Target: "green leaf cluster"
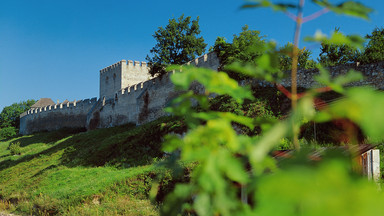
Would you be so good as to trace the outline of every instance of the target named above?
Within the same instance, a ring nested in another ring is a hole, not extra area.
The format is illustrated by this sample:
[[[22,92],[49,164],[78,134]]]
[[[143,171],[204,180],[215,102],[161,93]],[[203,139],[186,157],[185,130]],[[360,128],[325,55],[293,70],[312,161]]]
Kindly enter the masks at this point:
[[[297,8],[297,5],[289,3],[282,2],[278,3],[273,3],[272,1],[266,0],[253,0],[248,2],[251,2],[246,4],[245,4],[241,7],[244,8],[256,8],[269,7],[275,11],[286,11],[289,9],[293,9]]]
[[[326,69],[321,68],[321,75],[316,79],[343,95],[343,99],[330,105],[328,109],[316,112],[313,104],[315,93],[311,92],[299,100],[298,107],[286,119],[278,121],[259,113],[252,116],[245,114],[242,109],[245,104],[255,100],[247,87],[239,86],[224,73],[201,68],[182,67],[182,72],[175,73],[172,78],[178,88],[186,91],[168,110],[174,114],[185,117],[190,130],[183,137],[172,135],[167,137],[163,147],[164,151],[171,153],[172,163],[185,162],[197,164],[191,173],[189,182],[177,184],[174,190],[166,198],[162,210],[163,215],[193,214],[202,215],[251,215],[255,214],[274,215],[278,213],[290,215],[348,215],[352,212],[341,206],[348,206],[350,202],[378,203],[377,199],[384,200],[383,193],[377,191],[374,185],[356,176],[352,170],[351,159],[338,156],[324,157],[324,162],[316,163],[307,160],[314,152],[308,149],[294,154],[290,160],[277,162],[269,153],[287,138],[289,139],[303,124],[309,121],[323,122],[335,119],[349,119],[361,127],[365,135],[376,141],[384,139],[384,119],[376,116],[380,113],[380,104],[384,102],[384,95],[370,88],[360,87],[345,89],[344,85],[362,78],[357,72],[351,71],[347,75],[331,79]],[[244,135],[238,131],[238,124],[251,130],[257,127],[262,128],[258,134]],[[193,93],[187,89],[196,82],[206,85],[206,91]],[[209,100],[229,101],[226,106],[215,103],[213,111],[209,105]],[[370,211],[371,206],[363,204],[360,211]],[[357,201],[351,200],[349,194],[359,195]],[[225,95],[211,100],[212,93]],[[200,109],[193,108],[198,104],[202,105]],[[376,212],[384,211],[380,206]],[[338,203],[338,207],[331,204]]]
[[[311,1],[323,7],[327,8],[333,12],[337,14],[341,14],[360,18],[368,20],[369,18],[369,14],[374,10],[368,7],[367,7],[361,3],[353,1],[345,1],[341,3],[337,4],[333,4],[331,3],[327,0],[313,0]]]

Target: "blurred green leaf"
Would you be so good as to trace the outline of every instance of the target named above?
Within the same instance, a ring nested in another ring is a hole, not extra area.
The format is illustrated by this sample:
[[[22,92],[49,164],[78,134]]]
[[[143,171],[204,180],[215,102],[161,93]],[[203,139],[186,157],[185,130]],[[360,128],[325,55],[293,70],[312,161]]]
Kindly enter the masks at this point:
[[[369,20],[369,13],[373,12],[373,9],[370,8],[358,2],[352,1],[346,1],[342,3],[335,5],[336,4],[332,4],[327,0],[313,0],[311,1],[323,7],[325,7],[337,14],[343,14],[360,18],[364,19]]]
[[[272,148],[276,146],[279,142],[288,132],[288,128],[289,128],[286,122],[282,122],[275,124],[271,129],[264,133],[264,135],[260,137],[260,139],[251,147],[250,152],[250,159],[253,166],[257,166],[258,163],[264,160],[264,159]]]
[[[211,215],[213,214],[212,211],[210,199],[210,197],[208,193],[200,193],[196,198],[195,204],[197,213],[200,215]]]
[[[255,195],[255,199],[258,200],[258,206],[255,210],[255,215],[284,215],[288,216],[307,215],[315,216],[334,215],[344,216],[357,215],[380,215],[384,214],[384,208],[380,201],[384,199],[384,194],[378,190],[375,184],[364,179],[356,178],[351,176],[348,168],[340,161],[331,161],[320,164],[319,167],[304,166],[299,164],[283,171],[278,172],[271,175],[265,175],[256,181],[258,191]]]
[[[163,151],[168,152],[172,152],[176,150],[183,144],[181,139],[175,135],[166,135],[165,137],[166,143],[165,141],[162,147]]]
[[[333,32],[331,36],[329,38],[324,34],[320,31],[317,31],[313,37],[308,36],[304,38],[304,41],[311,42],[318,42],[326,44],[337,45],[346,45],[355,48],[363,48],[365,40],[364,38],[358,35],[347,35],[347,36],[338,31]]]
[[[318,66],[320,73],[319,75],[315,77],[315,80],[320,83],[326,86],[329,86],[333,90],[337,92],[342,93],[344,92],[344,87],[342,86],[353,82],[362,80],[363,79],[363,75],[359,72],[352,69],[348,71],[346,75],[340,75],[332,79],[330,75],[328,70],[318,65]]]
[[[164,215],[178,215],[183,210],[186,205],[184,204],[187,199],[191,196],[194,189],[194,186],[190,184],[177,184],[174,189],[172,193],[172,196],[167,196],[164,204],[161,209],[161,214]]]
[[[235,181],[244,184],[248,182],[248,175],[246,171],[245,170],[245,165],[240,162],[239,158],[235,158],[234,155],[227,151],[220,151],[219,157],[222,158],[219,162],[221,168],[226,176],[233,181]]]
[[[250,8],[269,7],[270,7],[275,11],[285,11],[288,9],[297,8],[297,5],[293,4],[283,3],[272,3],[271,1],[267,0],[252,0],[251,3],[244,4],[241,8],[245,9]]]
[[[250,129],[254,129],[255,125],[254,124],[254,120],[251,118],[243,116],[241,116],[228,112],[199,112],[201,113],[196,113],[192,115],[195,117],[200,118],[205,120],[222,119],[226,119],[231,122],[236,122],[240,124],[244,125],[250,128]]]
[[[359,81],[363,79],[363,75],[359,72],[352,69],[348,71],[347,73],[348,74],[342,75],[335,77],[333,82],[337,84],[342,85],[348,84],[352,82]]]
[[[384,93],[369,87],[353,87],[345,90],[345,98],[331,104],[328,109],[319,114],[316,119],[320,121],[321,120],[328,120],[331,118],[335,119],[342,118],[346,118],[358,124],[366,135],[372,139],[376,141],[384,139],[384,115],[381,115],[384,104]]]
[[[320,66],[318,66],[320,73],[319,75],[315,77],[315,80],[320,83],[331,88],[335,91],[339,93],[343,93],[344,91],[344,85],[357,81],[359,81],[363,79],[363,77],[361,73],[352,69],[348,71],[346,75],[340,75],[332,79],[331,78],[328,70]]]
[[[187,90],[192,82],[196,81],[204,86],[206,93],[216,93],[222,95],[227,94],[234,98],[237,102],[242,103],[244,99],[253,99],[251,92],[248,87],[242,87],[238,85],[238,82],[230,78],[227,74],[223,72],[219,72],[204,68],[198,68],[190,66],[182,66],[184,67],[176,66],[171,66],[166,70],[178,70],[182,69],[183,72],[173,74],[171,77],[172,82],[175,84],[176,88]]]
[[[261,68],[257,67],[256,67],[252,64],[243,64],[236,62],[235,62],[225,67],[226,70],[234,71],[238,73],[246,75],[259,79],[264,79],[271,82],[275,80],[271,74]]]

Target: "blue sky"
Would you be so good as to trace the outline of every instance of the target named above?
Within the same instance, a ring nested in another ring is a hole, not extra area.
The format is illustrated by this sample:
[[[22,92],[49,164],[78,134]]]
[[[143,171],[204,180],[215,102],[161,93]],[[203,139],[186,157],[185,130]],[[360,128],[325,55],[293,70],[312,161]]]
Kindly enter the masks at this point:
[[[99,70],[123,59],[143,61],[151,48],[156,44],[152,36],[159,26],[165,26],[170,18],[176,18],[183,14],[195,18],[199,16],[202,35],[210,47],[218,36],[223,36],[230,41],[234,34],[238,34],[246,23],[253,30],[258,30],[269,39],[275,40],[278,44],[283,45],[293,39],[294,22],[281,13],[276,13],[268,9],[255,9],[239,10],[240,6],[246,2],[241,0],[202,0],[186,1],[166,0],[162,1],[154,0],[131,1],[125,0],[12,0],[1,0],[0,5],[0,111],[5,106],[28,99],[51,98],[55,101],[75,100],[97,97],[99,92]],[[304,24],[302,36],[312,35],[318,30],[328,34],[337,26],[344,34],[359,34],[363,36],[369,33],[376,27],[384,27],[384,2],[380,0],[365,0],[364,4],[375,9],[368,22],[360,19],[335,15],[328,13],[313,21]],[[319,45],[300,43],[301,47],[305,46],[315,53],[311,56],[316,60],[319,50]],[[307,0],[304,15],[308,15],[320,9]],[[340,1],[330,1],[336,3]]]

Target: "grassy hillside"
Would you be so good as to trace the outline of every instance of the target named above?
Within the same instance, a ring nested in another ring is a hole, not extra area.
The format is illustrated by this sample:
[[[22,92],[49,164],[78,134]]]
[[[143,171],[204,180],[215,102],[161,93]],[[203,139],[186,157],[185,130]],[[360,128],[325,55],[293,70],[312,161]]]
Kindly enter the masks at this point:
[[[186,179],[173,179],[168,171],[158,168],[154,163],[165,155],[161,150],[161,144],[164,135],[172,132],[181,133],[185,131],[186,127],[179,119],[165,117],[158,120],[139,127],[131,125],[96,130],[87,132],[70,130],[63,130],[36,134],[0,141],[0,212],[5,211],[26,215],[158,215],[161,202],[166,194],[173,186],[176,181],[182,181]],[[212,110],[231,112],[250,117],[271,117],[277,119],[284,118],[290,107],[289,100],[274,88],[265,88],[261,89],[253,89],[255,97],[260,99],[252,103],[239,104],[225,96],[218,97],[210,101]],[[317,143],[334,143],[333,137],[328,138],[331,131],[338,129],[331,125],[317,125]],[[153,202],[148,199],[153,179],[159,179],[160,190]],[[308,140],[313,140],[313,133],[312,122],[302,127],[302,137]],[[254,135],[259,133],[259,127],[251,131],[238,125],[244,135]],[[328,101],[339,96],[332,94],[322,94],[321,99]],[[290,145],[286,139],[285,147],[290,149]],[[187,178],[188,174],[182,177]]]
[[[163,155],[161,148],[162,136],[170,132],[181,132],[184,128],[180,121],[170,118],[163,118],[140,127],[126,126],[83,132],[68,130],[41,133],[0,141],[0,211],[15,212],[19,214],[50,215],[158,215],[158,206],[149,201],[148,195],[153,179],[161,173],[166,173],[155,166],[153,162]],[[166,175],[160,183],[162,189],[158,197],[160,200],[174,180],[170,179],[170,175]],[[14,155],[9,146],[15,144],[19,145],[20,155]]]

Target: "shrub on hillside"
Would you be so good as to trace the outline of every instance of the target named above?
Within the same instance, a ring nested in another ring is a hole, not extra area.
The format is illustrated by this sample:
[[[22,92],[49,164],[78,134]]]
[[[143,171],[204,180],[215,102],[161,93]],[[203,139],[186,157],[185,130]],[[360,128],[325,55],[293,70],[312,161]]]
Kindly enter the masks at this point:
[[[12,155],[20,155],[21,153],[21,151],[20,142],[15,142],[17,143],[11,143],[8,148],[9,148],[11,156]]]
[[[0,131],[0,140],[9,138],[17,135],[17,129],[14,127],[4,127],[6,128],[1,128]]]

